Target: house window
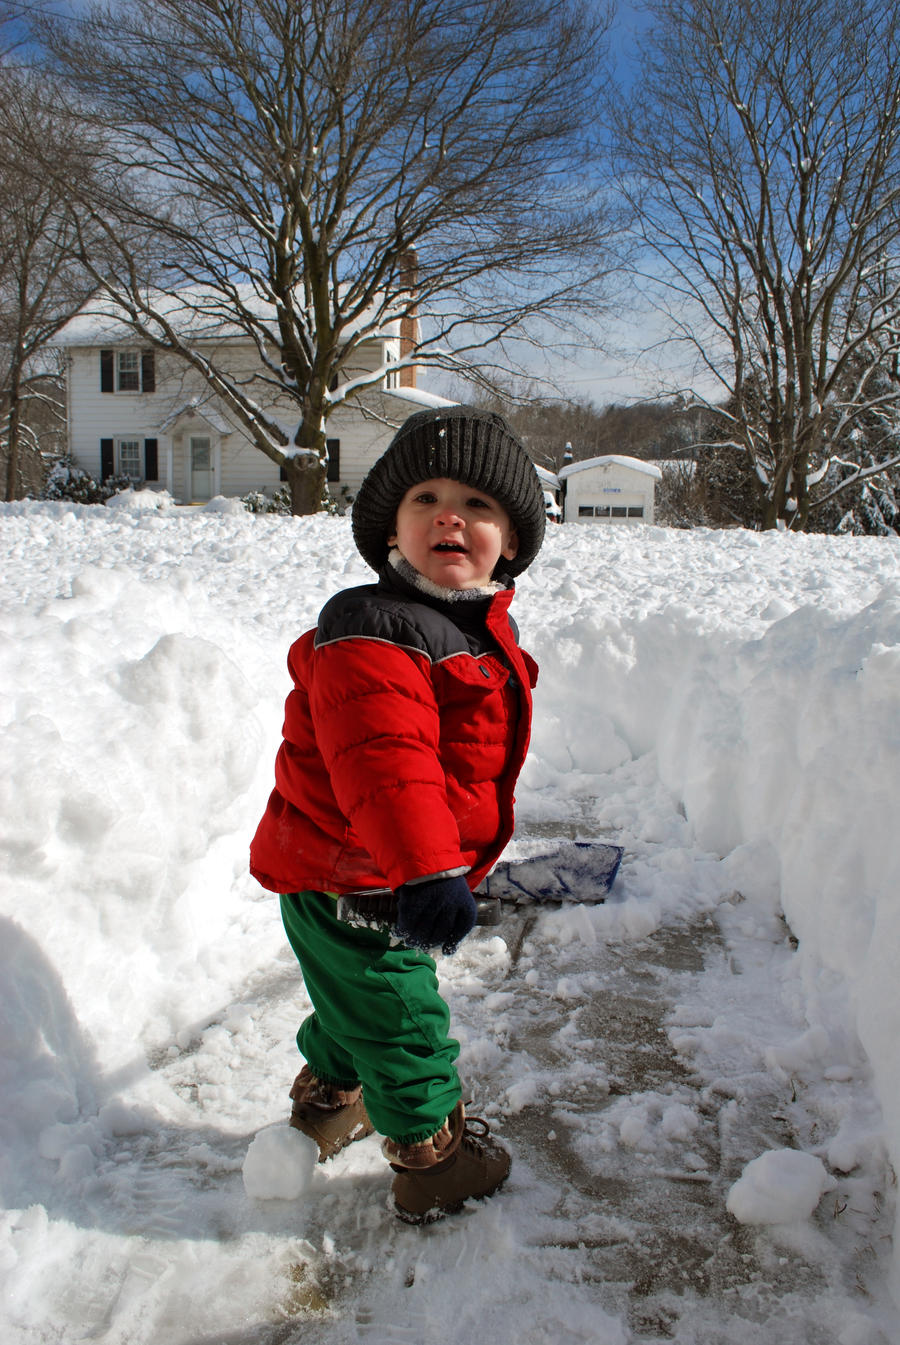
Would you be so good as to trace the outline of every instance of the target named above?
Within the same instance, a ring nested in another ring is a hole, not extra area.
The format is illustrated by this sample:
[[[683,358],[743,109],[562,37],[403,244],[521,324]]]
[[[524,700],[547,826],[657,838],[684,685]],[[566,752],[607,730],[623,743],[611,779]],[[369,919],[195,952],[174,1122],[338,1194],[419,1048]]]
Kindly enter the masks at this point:
[[[121,392],[140,392],[140,359],[138,351],[119,351],[116,359],[117,377],[117,390]]]
[[[627,517],[627,511],[626,507],[620,506],[614,506],[611,510],[611,516],[614,518],[623,518]]]
[[[641,506],[629,506],[627,513],[629,518],[644,518],[644,508]]]
[[[594,507],[581,505],[578,509],[578,517],[594,517]]]
[[[385,383],[384,385],[386,390],[393,390],[399,387],[399,370],[388,368],[385,377]],[[385,350],[384,358],[386,365],[390,365],[394,359],[392,352],[389,350]]]
[[[141,441],[137,439],[120,439],[116,441],[117,461],[117,470],[119,475],[126,476],[135,481],[143,479],[143,457]]]
[[[124,350],[100,350],[100,375],[101,391],[105,393],[133,393],[137,392],[150,393],[155,391],[155,354],[153,350],[122,349]]]
[[[101,480],[105,481],[115,475],[127,476],[133,481],[154,482],[158,480],[158,441],[155,437],[142,440],[130,438],[104,438],[100,440],[101,460]]]

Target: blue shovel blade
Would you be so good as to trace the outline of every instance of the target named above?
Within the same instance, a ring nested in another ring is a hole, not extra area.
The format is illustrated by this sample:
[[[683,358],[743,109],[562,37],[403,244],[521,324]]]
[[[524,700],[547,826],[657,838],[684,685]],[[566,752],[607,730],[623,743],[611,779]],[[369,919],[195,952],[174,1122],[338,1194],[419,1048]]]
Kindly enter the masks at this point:
[[[604,842],[582,841],[562,841],[554,851],[516,861],[501,861],[485,880],[483,891],[490,898],[516,902],[571,901],[587,904],[602,902],[612,886],[624,853],[622,847]]]

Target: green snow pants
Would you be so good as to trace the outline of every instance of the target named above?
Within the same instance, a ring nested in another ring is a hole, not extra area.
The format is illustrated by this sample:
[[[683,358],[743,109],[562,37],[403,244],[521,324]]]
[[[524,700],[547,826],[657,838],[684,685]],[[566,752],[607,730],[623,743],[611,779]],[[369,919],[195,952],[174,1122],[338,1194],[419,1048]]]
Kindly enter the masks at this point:
[[[461,1089],[454,1063],[459,1053],[459,1043],[448,1036],[449,1011],[439,992],[434,961],[425,953],[392,944],[387,932],[354,926],[337,919],[335,898],[321,892],[307,891],[281,896],[282,917],[289,941],[299,961],[314,1012],[300,1025],[296,1042],[312,1073],[325,1081],[349,1090],[361,1082],[367,1111],[377,1132],[401,1144],[421,1143],[437,1131],[460,1099]]]

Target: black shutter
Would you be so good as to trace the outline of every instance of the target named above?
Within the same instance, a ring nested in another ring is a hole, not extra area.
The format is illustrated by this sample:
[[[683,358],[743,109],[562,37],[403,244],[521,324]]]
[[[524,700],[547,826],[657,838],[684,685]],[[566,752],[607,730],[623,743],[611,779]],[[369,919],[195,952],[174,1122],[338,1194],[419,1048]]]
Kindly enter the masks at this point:
[[[103,393],[114,393],[114,352],[110,350],[100,350],[100,388]]]
[[[114,463],[114,440],[110,438],[108,439],[101,439],[100,443],[101,449],[101,483],[114,475],[115,466]]]
[[[141,390],[145,393],[151,393],[155,392],[155,353],[152,349],[141,352]]]
[[[144,475],[147,482],[155,482],[159,480],[158,469],[158,440],[155,438],[146,438],[144,442],[145,470]]]
[[[280,482],[288,482],[288,475],[286,467],[282,465],[280,468],[280,472],[279,477]]]
[[[330,483],[337,483],[340,479],[340,440],[335,438],[330,438],[325,441],[328,453],[327,480]]]

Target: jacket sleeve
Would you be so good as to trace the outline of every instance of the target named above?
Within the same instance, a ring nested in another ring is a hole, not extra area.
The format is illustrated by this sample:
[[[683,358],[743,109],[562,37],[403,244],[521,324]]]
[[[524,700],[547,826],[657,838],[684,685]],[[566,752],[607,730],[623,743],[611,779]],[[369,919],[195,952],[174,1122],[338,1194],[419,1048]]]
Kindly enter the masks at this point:
[[[439,756],[440,720],[430,674],[430,663],[426,655],[384,640],[350,636],[315,650],[310,687],[310,706],[317,744],[328,770],[335,798],[357,837],[395,890],[404,882],[441,871],[468,868],[469,862],[461,853],[458,827],[448,804],[445,777]]]

